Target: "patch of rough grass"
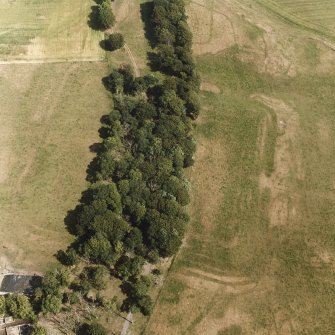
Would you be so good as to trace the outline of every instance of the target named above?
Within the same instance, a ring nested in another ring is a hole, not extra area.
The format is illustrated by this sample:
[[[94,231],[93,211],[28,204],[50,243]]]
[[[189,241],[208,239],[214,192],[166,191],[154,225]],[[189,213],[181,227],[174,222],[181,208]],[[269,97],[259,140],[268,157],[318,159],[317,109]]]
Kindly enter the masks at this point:
[[[240,326],[236,325],[233,325],[225,329],[218,332],[217,335],[241,335],[242,333],[242,328]]]
[[[178,304],[180,301],[180,296],[186,288],[187,287],[184,282],[181,281],[175,278],[172,278],[172,279],[166,282],[165,284],[164,291],[159,300],[163,303],[174,304]]]
[[[142,75],[149,73],[149,68],[147,60],[147,53],[152,50],[147,39],[145,38],[144,23],[142,19],[143,5],[149,1],[137,0],[115,0],[113,6],[116,14],[118,18],[114,30],[121,31],[125,39],[125,41],[133,55],[136,63],[140,70]],[[125,62],[131,63],[124,48],[122,48],[111,53],[107,53],[108,60],[113,66],[117,66]]]
[[[256,41],[257,39],[263,35],[264,31],[260,28],[257,26],[253,24],[249,23],[246,27],[246,34],[248,38],[252,41]]]

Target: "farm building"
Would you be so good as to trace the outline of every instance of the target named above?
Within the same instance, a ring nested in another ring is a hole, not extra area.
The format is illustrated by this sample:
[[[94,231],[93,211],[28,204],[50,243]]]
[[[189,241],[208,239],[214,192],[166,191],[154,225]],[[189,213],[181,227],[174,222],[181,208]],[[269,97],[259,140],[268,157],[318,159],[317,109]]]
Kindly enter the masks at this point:
[[[29,335],[31,332],[31,326],[28,324],[23,320],[15,320],[11,317],[0,317],[0,335]]]

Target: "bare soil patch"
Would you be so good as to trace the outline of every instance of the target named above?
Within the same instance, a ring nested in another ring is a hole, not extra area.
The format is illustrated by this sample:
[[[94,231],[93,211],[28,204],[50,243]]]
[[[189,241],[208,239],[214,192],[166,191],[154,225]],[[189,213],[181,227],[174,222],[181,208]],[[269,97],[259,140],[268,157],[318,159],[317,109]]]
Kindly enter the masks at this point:
[[[214,84],[207,82],[202,82],[200,88],[203,91],[215,93],[217,94],[221,92],[219,87]]]

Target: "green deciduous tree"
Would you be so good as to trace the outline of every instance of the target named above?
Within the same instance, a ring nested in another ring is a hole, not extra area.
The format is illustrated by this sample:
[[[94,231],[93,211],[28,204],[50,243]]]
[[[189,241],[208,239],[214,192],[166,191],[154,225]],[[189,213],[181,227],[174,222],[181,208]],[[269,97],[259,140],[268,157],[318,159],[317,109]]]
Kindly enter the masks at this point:
[[[115,266],[115,270],[117,274],[121,279],[126,280],[130,277],[136,276],[139,275],[142,270],[144,264],[144,260],[142,257],[136,256],[132,258],[125,255],[120,258]]]
[[[55,314],[59,312],[60,312],[61,307],[62,303],[62,296],[59,292],[59,294],[53,295],[47,295],[43,300],[41,307],[41,309],[44,315],[46,315],[50,313],[54,313]]]
[[[91,237],[82,247],[82,252],[84,256],[93,262],[98,263],[106,264],[110,264],[113,260],[113,250],[111,244],[107,238],[103,234],[99,233]]]
[[[82,281],[84,280],[88,281],[89,285],[93,288],[98,290],[102,290],[106,288],[108,277],[109,279],[109,273],[105,267],[103,266],[99,266],[95,267],[88,267],[84,268],[84,269],[80,276]]]
[[[148,293],[149,287],[150,289],[151,282],[149,278],[144,276],[139,277],[131,281],[124,284],[122,288],[127,297],[123,302],[122,309],[126,311],[131,311],[135,312],[140,311],[145,315],[149,315],[152,311],[153,307],[153,302]]]
[[[31,320],[35,320],[35,315],[33,311],[32,306],[28,299],[25,295],[14,293],[15,294],[10,294],[6,296],[6,309],[7,313],[15,318],[22,319]]]
[[[123,47],[125,43],[125,41],[123,35],[120,33],[112,33],[114,34],[109,34],[106,39],[105,42],[106,49],[110,51],[114,51]]]
[[[97,200],[102,201],[106,203],[108,209],[115,212],[120,214],[122,210],[121,197],[118,191],[117,187],[115,183],[109,182],[111,183],[106,184],[100,183],[93,184],[91,189],[92,191],[92,196],[93,200]]]
[[[98,6],[99,16],[100,24],[105,28],[110,28],[114,25],[115,21],[115,17],[112,10],[112,5],[110,0],[105,0],[99,5]]]
[[[70,271],[65,267],[59,267],[47,273],[43,278],[41,286],[35,290],[35,296],[34,298],[35,302],[43,313],[46,315],[49,313],[58,313],[61,307],[64,288],[68,286],[70,282]]]

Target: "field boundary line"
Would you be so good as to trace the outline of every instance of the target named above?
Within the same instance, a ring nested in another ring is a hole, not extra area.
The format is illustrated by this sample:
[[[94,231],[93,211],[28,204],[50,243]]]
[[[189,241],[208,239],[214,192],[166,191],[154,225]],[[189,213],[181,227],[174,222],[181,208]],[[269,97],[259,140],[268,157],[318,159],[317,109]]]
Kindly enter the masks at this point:
[[[105,62],[107,61],[103,58],[72,58],[67,59],[46,59],[18,60],[10,60],[8,61],[0,60],[0,65],[22,64],[35,64],[62,63],[83,62]]]

